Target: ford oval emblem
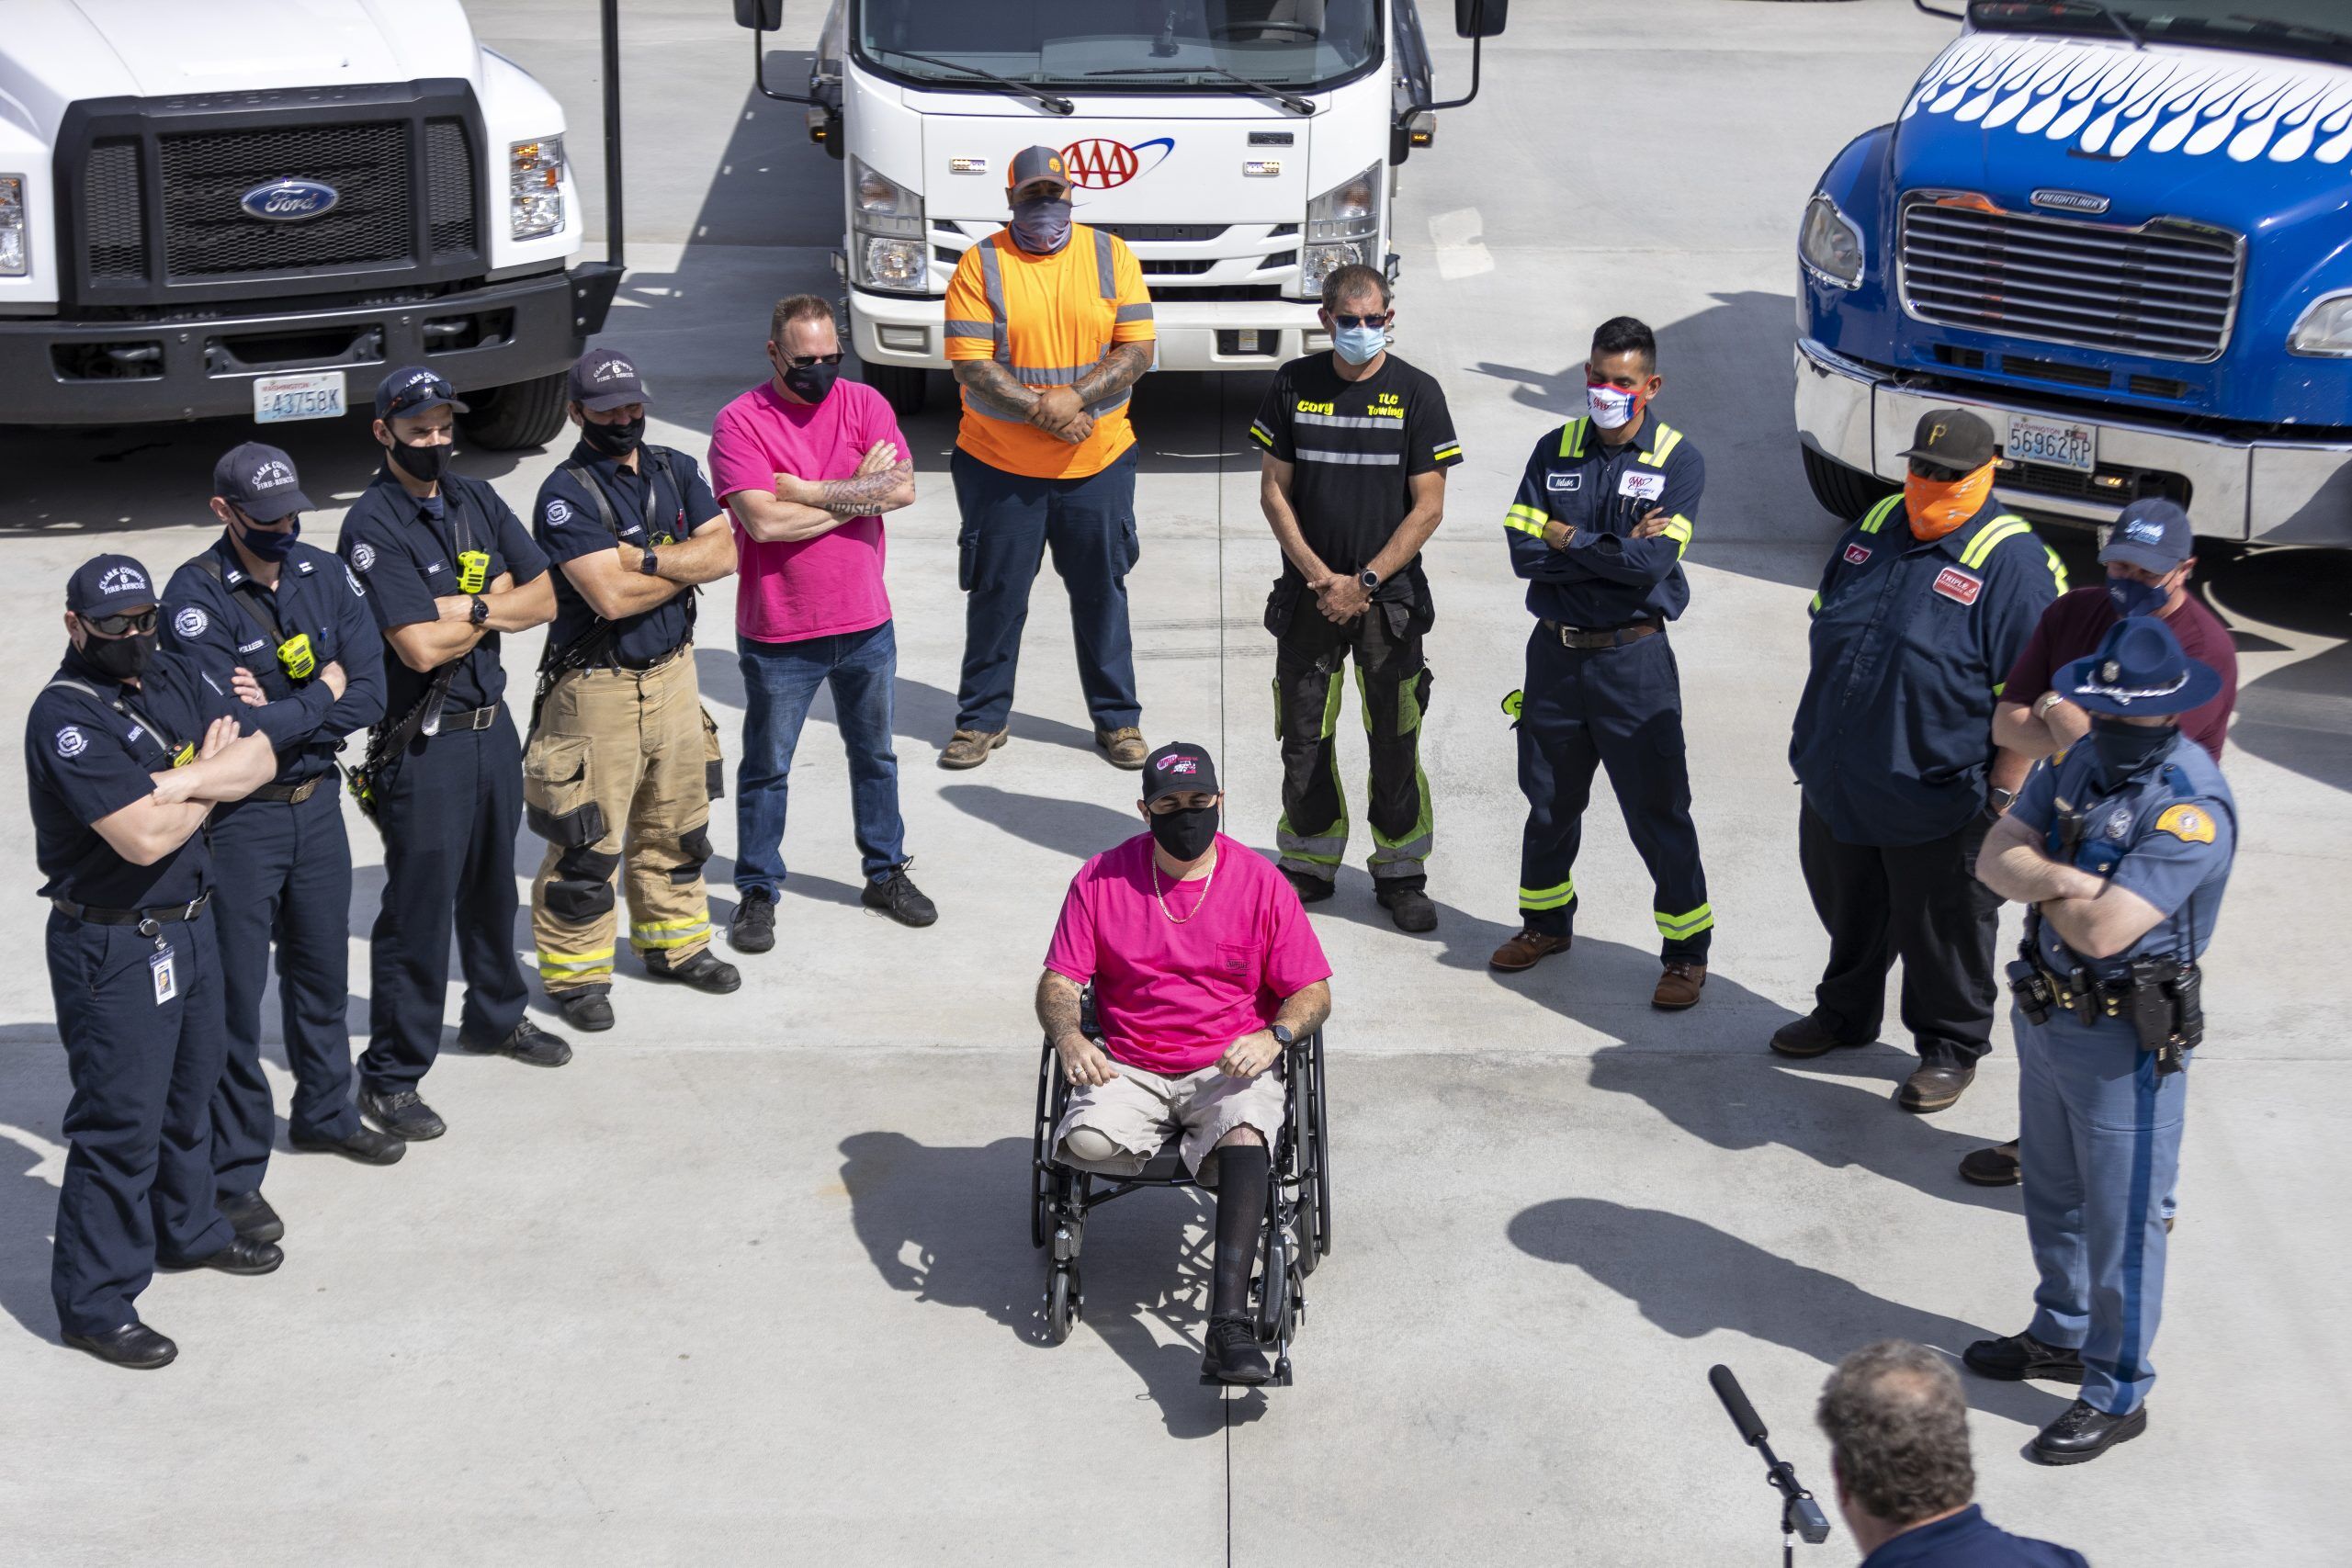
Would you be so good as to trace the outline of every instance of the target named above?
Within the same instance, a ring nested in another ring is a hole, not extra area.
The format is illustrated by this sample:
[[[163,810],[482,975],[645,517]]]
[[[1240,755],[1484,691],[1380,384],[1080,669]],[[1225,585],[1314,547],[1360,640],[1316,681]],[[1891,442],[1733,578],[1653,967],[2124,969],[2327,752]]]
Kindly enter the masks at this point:
[[[2109,210],[2110,199],[2103,195],[2060,189],[2036,189],[2030,195],[2032,205],[2046,209],[2091,215],[2102,214]]]
[[[317,181],[288,178],[263,185],[243,194],[239,203],[243,211],[259,220],[281,222],[301,221],[316,218],[333,209],[341,199],[336,188]]]

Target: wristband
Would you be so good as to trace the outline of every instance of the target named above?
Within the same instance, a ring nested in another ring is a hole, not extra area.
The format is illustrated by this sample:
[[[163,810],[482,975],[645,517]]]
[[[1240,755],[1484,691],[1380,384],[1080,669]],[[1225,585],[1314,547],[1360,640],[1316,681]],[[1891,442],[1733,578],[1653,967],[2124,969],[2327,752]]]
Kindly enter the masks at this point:
[[[2064,694],[2053,690],[2046,692],[2036,700],[2031,711],[2032,716],[2039,720],[2046,720],[2049,711],[2058,704],[2065,700]]]

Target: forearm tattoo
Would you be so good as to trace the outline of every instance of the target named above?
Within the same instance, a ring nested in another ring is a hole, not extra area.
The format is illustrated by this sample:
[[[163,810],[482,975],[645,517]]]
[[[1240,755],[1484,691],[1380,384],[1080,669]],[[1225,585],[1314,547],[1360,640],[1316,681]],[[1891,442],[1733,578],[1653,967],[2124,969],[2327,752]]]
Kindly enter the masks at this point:
[[[1081,1021],[1081,992],[1078,986],[1057,971],[1047,970],[1041,976],[1035,998],[1035,1011],[1050,1040],[1057,1043],[1080,1031]]]
[[[1089,406],[1115,398],[1131,388],[1150,367],[1154,346],[1148,343],[1126,343],[1114,345],[1106,358],[1081,377],[1073,389],[1082,404]]]
[[[912,475],[910,459],[870,474],[822,482],[814,506],[844,520],[893,509],[895,492]]]
[[[1027,420],[1034,412],[1039,400],[1036,393],[1014,379],[1007,367],[994,360],[958,361],[954,367],[956,379],[978,402],[993,411],[1017,419]]]

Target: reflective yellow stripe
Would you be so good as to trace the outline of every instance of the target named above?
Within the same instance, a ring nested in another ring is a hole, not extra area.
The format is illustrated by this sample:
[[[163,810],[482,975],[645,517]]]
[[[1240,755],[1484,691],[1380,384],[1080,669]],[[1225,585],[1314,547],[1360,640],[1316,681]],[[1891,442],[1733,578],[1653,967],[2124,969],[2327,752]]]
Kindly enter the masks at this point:
[[[2006,681],[1995,683],[1991,689],[1992,694],[1998,698],[2004,694],[2006,686]]]
[[[1458,444],[1449,444],[1433,448],[1432,460],[1442,462],[1451,457],[1460,457],[1463,450]]]
[[[638,947],[660,949],[679,947],[707,938],[711,931],[707,907],[698,916],[685,919],[631,924],[630,933],[632,943]]]
[[[1557,454],[1562,457],[1574,457],[1582,456],[1584,433],[1588,421],[1582,417],[1564,424]]]
[[[2069,592],[2069,578],[2064,564],[2054,547],[2045,543],[2044,547],[2057,592],[2062,595]]]
[[[1678,513],[1672,516],[1661,532],[1661,536],[1674,539],[1678,545],[1678,559],[1685,553],[1691,537],[1693,525],[1691,520]]]
[[[1661,423],[1657,428],[1657,440],[1654,447],[1641,456],[1638,461],[1647,466],[1662,468],[1667,458],[1682,439],[1681,432]]]
[[[1519,905],[1522,909],[1542,911],[1564,908],[1575,898],[1572,879],[1544,890],[1521,887],[1519,891]]]
[[[1261,423],[1253,421],[1250,428],[1250,434],[1271,451],[1273,444],[1271,434]]]
[[[1663,911],[1653,911],[1660,934],[1669,939],[1686,939],[1713,927],[1714,923],[1711,904],[1703,904],[1697,908],[1685,914],[1672,915]]]
[[[1816,592],[1812,598],[1809,609],[1809,615],[1817,615],[1822,607],[1823,602],[1821,594]]]
[[[1503,525],[1541,538],[1550,519],[1547,513],[1521,502],[1509,508]]]
[[[1884,499],[1875,505],[1865,516],[1860,525],[1860,532],[1876,535],[1894,508],[1901,504],[1903,497],[1899,494]]]
[[[569,953],[542,950],[538,954],[538,968],[543,979],[573,978],[612,971],[616,949],[608,947],[596,952],[582,953]]]
[[[1994,549],[2008,538],[2031,532],[2030,525],[2014,515],[2004,514],[1992,520],[1971,539],[1961,554],[1961,565],[1972,570],[1982,570]]]

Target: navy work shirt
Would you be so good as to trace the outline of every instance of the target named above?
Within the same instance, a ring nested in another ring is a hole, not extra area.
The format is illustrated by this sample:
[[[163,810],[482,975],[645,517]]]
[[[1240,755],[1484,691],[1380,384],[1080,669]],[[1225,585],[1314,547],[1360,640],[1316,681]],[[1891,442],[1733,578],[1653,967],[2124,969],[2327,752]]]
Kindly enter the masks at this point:
[[[1704,486],[1705,464],[1694,444],[1645,410],[1634,435],[1618,446],[1606,446],[1589,418],[1578,418],[1537,441],[1505,522],[1514,572],[1530,582],[1526,607],[1539,617],[1583,629],[1613,628],[1653,618],[1673,620],[1688,606],[1690,590],[1680,566]],[[1666,533],[1644,540],[1632,537],[1634,527],[1651,510],[1664,510],[1672,517]],[[1574,531],[1565,548],[1554,549],[1544,540],[1544,525],[1555,519]]]
[[[342,739],[381,720],[385,708],[384,643],[369,615],[356,577],[342,560],[326,551],[297,542],[281,565],[276,591],[252,579],[226,533],[204,554],[183,564],[173,575],[164,592],[161,616],[164,645],[186,651],[209,669],[241,666],[255,675],[269,701],[262,708],[243,707],[240,721],[267,736],[279,756],[278,784],[295,784],[327,773]],[[297,637],[306,639],[311,674],[296,678],[280,655],[280,647]],[[339,701],[316,676],[330,662],[340,663],[348,681]]]
[[[1860,1568],[2088,1568],[2086,1558],[2075,1551],[2045,1541],[2012,1535],[1985,1520],[1979,1506],[1973,1504],[1951,1517],[1909,1529],[1885,1541],[1862,1561]]]
[[[2110,788],[2104,785],[2095,748],[2086,739],[2038,766],[2020,791],[2009,815],[2042,836],[2049,853],[2062,855],[2061,818],[2080,811],[2086,827],[2071,863],[2138,896],[2165,916],[2122,953],[2108,959],[2080,959],[2098,979],[2121,979],[2134,959],[2171,958],[2185,962],[2200,956],[2211,940],[2234,853],[2235,801],[2217,765],[2199,744],[2177,734],[2171,745],[2149,766]],[[2035,920],[2043,964],[2063,977],[2076,961],[2046,921]]]
[[[91,692],[54,684],[36,694],[27,720],[25,754],[38,864],[46,878],[39,894],[107,909],[150,909],[191,902],[211,886],[209,852],[201,830],[152,865],[136,865],[122,858],[91,825],[153,793],[153,773],[169,772],[182,756],[192,761],[214,719],[249,713],[233,694],[226,668],[215,671],[182,652],[158,650],[135,689],[115,682],[70,650],[52,680],[76,682]]]
[[[720,516],[720,509],[694,458],[673,449],[640,446],[639,473],[582,444],[542,483],[535,504],[534,540],[555,567],[597,551],[613,552],[616,539],[631,547],[628,567],[634,572],[641,548],[686,539],[700,525]],[[608,651],[620,661],[642,666],[673,651],[687,639],[693,592],[689,587],[653,609],[619,620]],[[565,572],[558,570],[554,581],[558,611],[548,632],[550,649],[571,643],[600,623],[597,615]],[[613,523],[609,529],[597,504],[600,493]],[[586,474],[586,485],[570,470],[575,463]]]
[[[378,627],[384,631],[438,619],[435,599],[460,594],[460,552],[478,551],[489,557],[481,579],[483,592],[501,574],[511,573],[515,587],[530,582],[548,570],[548,560],[505,502],[485,482],[446,474],[435,497],[423,502],[410,494],[391,474],[381,469],[344,521],[338,553],[354,568]],[[443,704],[444,712],[485,707],[500,700],[505,686],[498,633],[489,633],[460,660]],[[397,721],[421,698],[433,675],[413,671],[389,648],[385,655],[388,714]]]
[[[1900,495],[1880,502],[1839,537],[1812,605],[1810,672],[1794,720],[1790,761],[1808,804],[1843,843],[1890,846],[1925,843],[1956,833],[1984,804],[1984,782],[1994,752],[1990,722],[2007,673],[2045,609],[2067,585],[2061,561],[2024,522],[1989,502],[1970,521],[1937,540],[1921,541],[1912,534]]]

